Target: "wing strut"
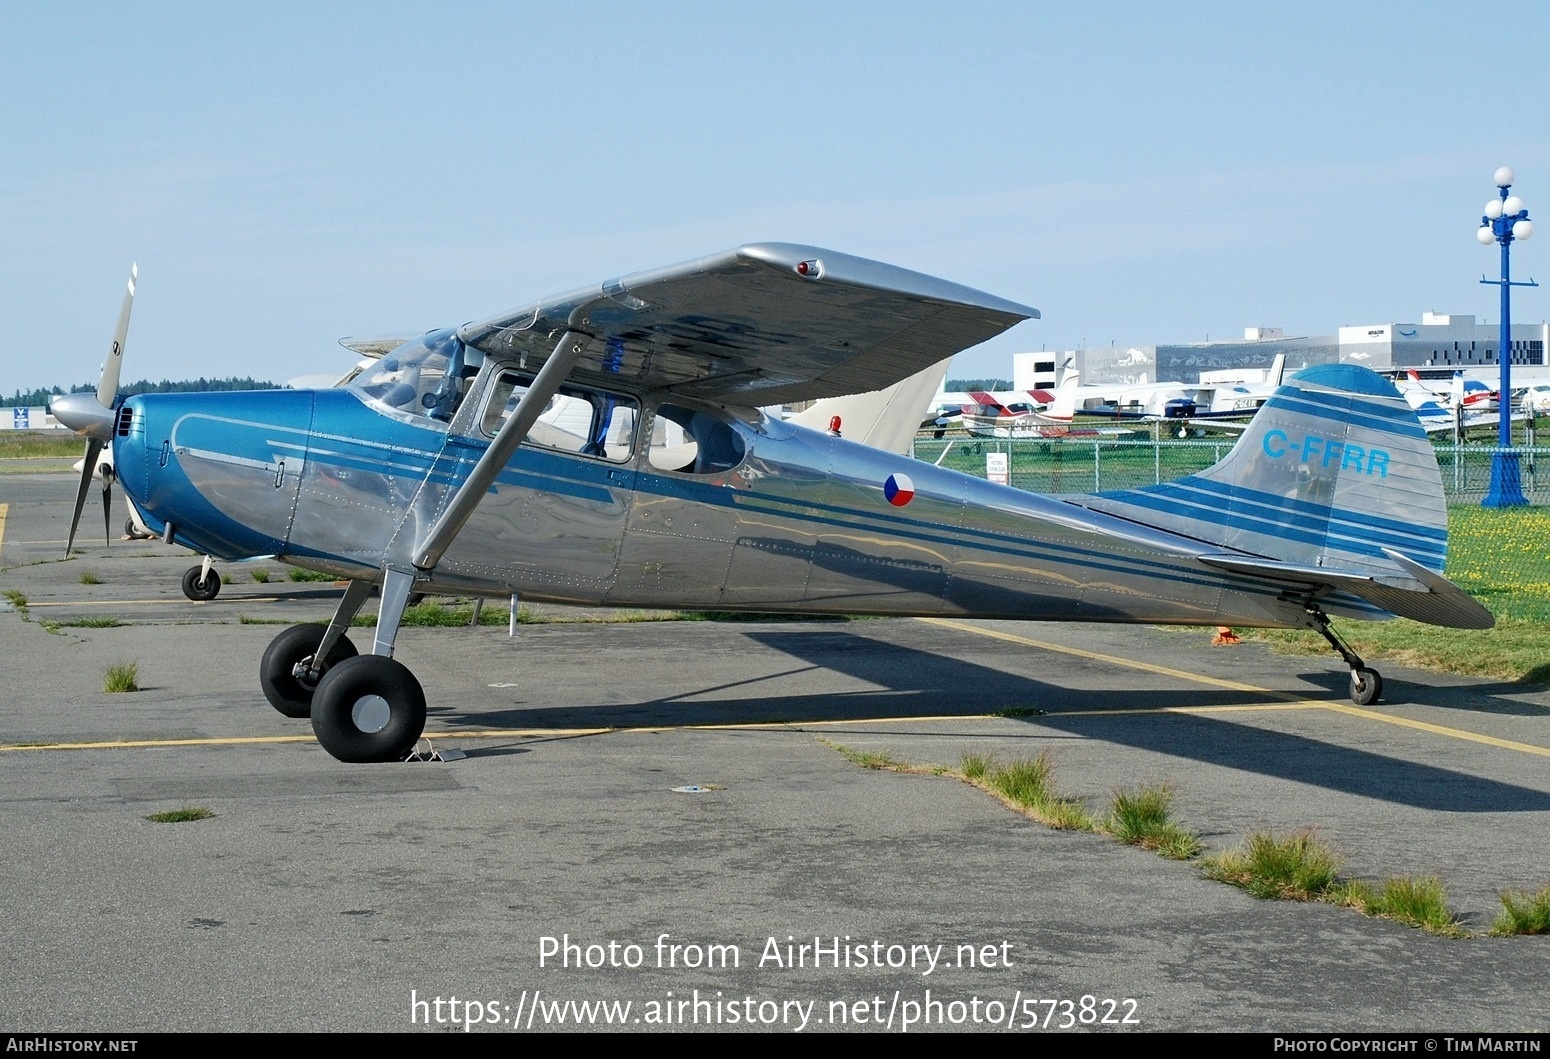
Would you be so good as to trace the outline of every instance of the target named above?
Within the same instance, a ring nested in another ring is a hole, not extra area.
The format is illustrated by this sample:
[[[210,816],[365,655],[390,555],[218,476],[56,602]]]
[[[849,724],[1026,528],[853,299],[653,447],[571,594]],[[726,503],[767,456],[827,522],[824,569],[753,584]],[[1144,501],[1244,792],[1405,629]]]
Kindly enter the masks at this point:
[[[413,566],[421,572],[432,571],[532,427],[575,363],[580,360],[590,336],[574,329],[576,322],[584,318],[593,303],[588,301],[571,313],[569,326],[523,396],[469,476],[414,550]]]

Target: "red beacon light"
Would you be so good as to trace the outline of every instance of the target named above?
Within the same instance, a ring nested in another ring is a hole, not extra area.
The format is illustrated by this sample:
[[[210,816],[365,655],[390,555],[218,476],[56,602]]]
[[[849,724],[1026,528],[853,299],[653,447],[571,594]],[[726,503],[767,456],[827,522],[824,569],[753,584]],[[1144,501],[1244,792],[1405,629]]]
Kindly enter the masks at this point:
[[[828,434],[835,437],[841,437],[841,417],[838,415],[833,415],[830,420],[828,430]]]
[[[800,276],[810,279],[818,279],[822,277],[823,271],[821,262],[815,258],[799,262],[794,267],[794,271]]]

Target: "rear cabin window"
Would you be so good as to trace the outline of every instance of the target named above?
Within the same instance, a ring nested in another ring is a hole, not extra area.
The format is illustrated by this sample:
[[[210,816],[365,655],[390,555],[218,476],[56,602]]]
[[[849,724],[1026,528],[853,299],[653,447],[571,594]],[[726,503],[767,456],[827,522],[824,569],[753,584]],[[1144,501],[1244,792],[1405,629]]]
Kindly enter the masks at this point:
[[[746,451],[742,438],[729,423],[708,412],[674,405],[662,405],[657,410],[653,424],[649,461],[654,469],[681,473],[708,475],[730,470],[742,462]]]

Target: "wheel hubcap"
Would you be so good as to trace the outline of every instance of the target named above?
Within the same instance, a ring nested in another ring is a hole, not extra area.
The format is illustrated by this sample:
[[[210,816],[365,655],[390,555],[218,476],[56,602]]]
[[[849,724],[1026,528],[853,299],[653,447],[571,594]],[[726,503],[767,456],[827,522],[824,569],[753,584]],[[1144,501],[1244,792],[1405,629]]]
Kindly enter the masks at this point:
[[[391,718],[391,706],[382,696],[372,694],[362,697],[355,702],[351,710],[352,723],[360,731],[367,734],[374,734],[386,728]]]

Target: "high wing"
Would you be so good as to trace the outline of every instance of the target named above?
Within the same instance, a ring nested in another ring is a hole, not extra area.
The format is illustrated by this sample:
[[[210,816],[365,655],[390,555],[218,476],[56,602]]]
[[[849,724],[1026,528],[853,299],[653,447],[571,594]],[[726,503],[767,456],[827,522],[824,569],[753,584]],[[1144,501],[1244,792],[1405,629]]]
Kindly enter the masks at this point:
[[[674,266],[629,275],[461,327],[459,338],[486,353],[519,359],[529,371],[537,371],[553,350],[556,338],[568,331],[592,337],[570,375],[574,381],[616,385],[623,379],[638,388],[759,407],[882,389],[1038,314],[1038,310],[920,273],[819,248],[782,243],[748,245]]]

